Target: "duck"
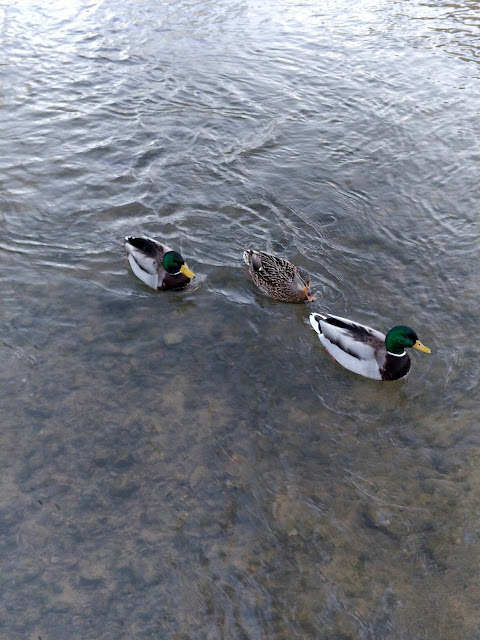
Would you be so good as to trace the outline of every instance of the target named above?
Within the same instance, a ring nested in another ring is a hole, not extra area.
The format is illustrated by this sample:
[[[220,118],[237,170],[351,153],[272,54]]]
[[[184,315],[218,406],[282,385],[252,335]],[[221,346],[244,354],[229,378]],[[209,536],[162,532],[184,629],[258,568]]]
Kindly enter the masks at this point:
[[[244,261],[248,267],[248,275],[260,290],[276,300],[291,303],[301,303],[315,300],[311,290],[309,274],[302,268],[296,266],[287,260],[262,251],[252,250],[244,250],[243,255]]]
[[[371,379],[386,381],[393,381],[404,377],[410,369],[411,364],[410,359],[405,349],[411,347],[425,353],[431,353],[431,349],[422,344],[419,340],[415,331],[408,326],[398,325],[389,330],[386,335],[368,326],[334,315],[316,312],[309,315],[310,323],[327,351],[339,364],[353,372]]]
[[[165,244],[151,238],[127,236],[125,240],[125,247],[129,264],[134,274],[147,285],[155,289],[163,291],[185,287],[196,275],[188,268],[181,254],[177,251],[173,250]]]

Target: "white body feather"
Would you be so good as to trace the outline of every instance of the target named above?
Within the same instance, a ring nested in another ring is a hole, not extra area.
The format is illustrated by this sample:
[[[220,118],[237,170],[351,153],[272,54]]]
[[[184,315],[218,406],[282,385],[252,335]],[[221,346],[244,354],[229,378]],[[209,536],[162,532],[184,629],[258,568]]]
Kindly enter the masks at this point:
[[[162,259],[164,254],[171,250],[171,248],[151,238],[146,238],[157,250],[157,255],[151,255],[146,253],[129,242],[127,237],[125,240],[125,246],[129,263],[133,273],[142,281],[147,285],[155,289],[161,285],[166,272],[162,264]]]
[[[351,371],[369,378],[378,380],[382,379],[380,368],[382,363],[377,360],[377,353],[372,346],[353,337],[346,328],[337,327],[325,322],[321,314],[313,313],[309,318],[311,325],[318,335],[320,340],[326,349],[337,362]],[[368,330],[371,335],[385,342],[385,335],[378,331],[347,319],[329,314],[332,317],[337,318],[348,325],[355,326],[361,326]]]
[[[155,269],[154,264],[154,260],[146,257],[133,247],[127,245],[128,249],[131,253],[128,253],[127,257],[133,273],[142,281],[147,285],[157,290],[159,280],[159,276],[156,271],[152,273],[149,269],[151,268]],[[147,260],[150,264],[146,265]],[[142,266],[139,266],[141,262]]]

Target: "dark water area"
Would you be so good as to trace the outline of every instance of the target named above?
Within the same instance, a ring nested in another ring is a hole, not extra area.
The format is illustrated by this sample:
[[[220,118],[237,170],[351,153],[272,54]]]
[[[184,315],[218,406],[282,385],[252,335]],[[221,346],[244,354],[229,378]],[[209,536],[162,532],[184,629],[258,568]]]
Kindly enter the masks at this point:
[[[325,640],[480,640],[480,622],[479,239],[479,62],[480,8],[478,3],[367,1],[314,2],[73,0],[26,1],[0,2],[1,103],[0,314],[0,640]],[[339,368],[325,353],[307,321],[313,309],[353,318],[384,331],[398,323],[412,325],[433,354],[412,353],[412,372],[403,380],[382,385]],[[180,250],[198,277],[185,291],[158,293],[145,287],[127,268],[122,242],[126,234],[153,236]],[[306,305],[286,305],[266,298],[247,279],[241,251],[257,247],[286,257],[310,271],[317,301]]]

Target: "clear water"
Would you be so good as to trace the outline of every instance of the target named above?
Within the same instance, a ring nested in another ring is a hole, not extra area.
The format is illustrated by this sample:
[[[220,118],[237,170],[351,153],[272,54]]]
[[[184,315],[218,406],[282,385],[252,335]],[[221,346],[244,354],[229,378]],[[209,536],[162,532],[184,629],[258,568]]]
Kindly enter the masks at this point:
[[[0,242],[0,464],[1,639],[168,640],[453,640],[480,639],[479,586],[480,491],[479,378],[479,59],[480,7],[477,2],[309,1],[89,0],[0,2],[2,99]],[[401,322],[413,326],[433,355],[414,354],[410,376],[393,384],[375,383],[345,371],[328,358],[306,319],[315,308],[354,318],[384,331]],[[198,277],[188,290],[163,294],[149,290],[127,270],[122,246],[125,234],[148,234],[181,250]],[[309,269],[317,298],[311,305],[284,305],[259,294],[244,274],[243,248],[269,249]]]

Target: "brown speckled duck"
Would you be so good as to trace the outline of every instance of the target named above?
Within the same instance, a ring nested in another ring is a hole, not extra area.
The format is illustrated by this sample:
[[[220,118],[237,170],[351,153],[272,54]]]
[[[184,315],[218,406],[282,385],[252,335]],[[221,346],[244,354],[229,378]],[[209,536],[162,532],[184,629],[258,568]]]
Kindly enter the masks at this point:
[[[125,241],[125,248],[130,266],[134,274],[147,285],[158,290],[180,289],[186,286],[194,276],[193,272],[189,269],[180,253],[171,249],[166,245],[147,237],[136,237],[126,236]]]
[[[369,327],[335,315],[320,313],[312,313],[309,318],[312,326],[328,353],[340,364],[351,371],[368,378],[386,381],[396,380],[405,376],[410,368],[410,359],[404,349],[411,347],[425,353],[431,353],[431,350],[420,342],[414,330],[406,326],[397,326],[391,329],[386,335]]]
[[[283,302],[296,303],[301,303],[314,300],[310,286],[310,276],[303,268],[297,267],[287,260],[262,251],[250,250],[245,250],[243,254],[244,260],[248,267],[248,272],[255,285],[263,292],[275,299]]]

